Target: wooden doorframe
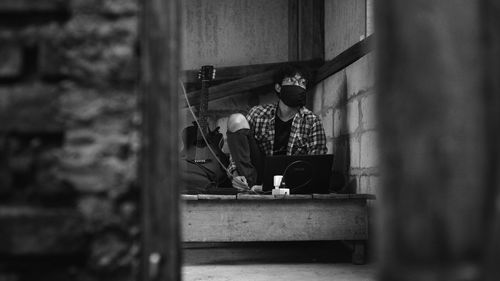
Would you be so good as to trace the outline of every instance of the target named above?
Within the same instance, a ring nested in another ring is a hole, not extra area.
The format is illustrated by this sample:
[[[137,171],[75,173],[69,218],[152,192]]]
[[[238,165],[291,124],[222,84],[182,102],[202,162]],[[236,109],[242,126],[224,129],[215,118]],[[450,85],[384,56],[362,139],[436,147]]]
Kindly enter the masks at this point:
[[[142,201],[142,252],[140,280],[161,280],[172,281],[181,279],[180,215],[179,208],[179,189],[180,185],[178,141],[177,134],[171,134],[179,131],[179,76],[180,64],[181,0],[149,0],[142,1],[141,18],[141,84],[140,107],[142,111],[142,135],[139,165]]]

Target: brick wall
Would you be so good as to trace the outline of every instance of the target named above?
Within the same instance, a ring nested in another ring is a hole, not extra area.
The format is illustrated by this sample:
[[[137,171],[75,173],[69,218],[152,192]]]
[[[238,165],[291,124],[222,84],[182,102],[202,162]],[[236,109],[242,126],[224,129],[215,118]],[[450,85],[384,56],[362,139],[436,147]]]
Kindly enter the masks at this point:
[[[376,96],[374,90],[374,59],[373,54],[368,54],[343,70],[333,75],[317,85],[314,91],[312,103],[313,111],[322,117],[328,141],[329,153],[335,154],[334,167],[334,173],[343,175],[346,180],[343,186],[334,186],[335,189],[350,192],[375,194],[379,180],[377,140],[377,123],[375,111]]]
[[[20,263],[0,262],[0,272],[9,272],[0,276],[0,280],[71,279],[99,280],[122,274],[122,280],[132,279],[137,254],[138,228],[136,168],[138,144],[137,130],[140,119],[136,110],[137,96],[138,56],[137,24],[138,6],[135,0],[34,0],[12,1],[0,1],[0,119],[0,222],[1,226],[0,255]]]

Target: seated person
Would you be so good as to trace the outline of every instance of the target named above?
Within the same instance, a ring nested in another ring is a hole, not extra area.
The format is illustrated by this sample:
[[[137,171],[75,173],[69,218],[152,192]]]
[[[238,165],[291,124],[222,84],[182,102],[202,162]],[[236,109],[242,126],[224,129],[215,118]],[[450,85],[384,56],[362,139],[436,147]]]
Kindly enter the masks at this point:
[[[232,183],[233,187],[240,190],[248,190],[251,186],[262,183],[264,157],[271,155],[287,155],[326,154],[327,152],[325,132],[320,118],[305,107],[307,83],[310,75],[303,67],[292,65],[287,65],[274,74],[273,78],[279,101],[274,104],[259,105],[252,108],[246,116],[239,113],[230,115],[228,122],[227,141],[231,156],[229,170],[233,176]]]

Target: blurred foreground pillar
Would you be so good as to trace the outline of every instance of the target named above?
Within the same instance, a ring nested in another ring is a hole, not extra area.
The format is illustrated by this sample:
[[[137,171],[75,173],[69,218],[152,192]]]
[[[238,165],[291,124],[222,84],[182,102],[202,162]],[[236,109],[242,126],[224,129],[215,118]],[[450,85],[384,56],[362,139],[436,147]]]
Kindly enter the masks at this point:
[[[412,1],[378,0],[376,4],[378,68],[378,107],[381,129],[381,155],[384,178],[380,195],[382,209],[378,235],[381,266],[380,280],[499,280],[500,224],[499,208],[500,146],[500,38],[499,34],[500,4],[495,0],[472,1],[464,0],[416,0]]]
[[[141,176],[143,222],[142,267],[141,281],[156,280],[171,281],[180,280],[181,252],[180,248],[179,199],[179,160],[177,135],[179,124],[178,82],[180,63],[180,0],[149,0],[142,3],[141,69],[141,78],[142,86],[141,101],[143,121],[142,127]]]

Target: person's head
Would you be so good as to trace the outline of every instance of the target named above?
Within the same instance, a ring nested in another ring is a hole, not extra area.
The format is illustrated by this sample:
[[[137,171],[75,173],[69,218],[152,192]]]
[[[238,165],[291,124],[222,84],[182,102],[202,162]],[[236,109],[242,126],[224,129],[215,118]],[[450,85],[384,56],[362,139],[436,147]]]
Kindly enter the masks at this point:
[[[287,105],[291,107],[295,107],[304,106],[306,103],[306,90],[309,82],[311,78],[310,72],[306,68],[299,65],[287,64],[276,72],[273,77],[276,92],[281,101],[282,101]]]

